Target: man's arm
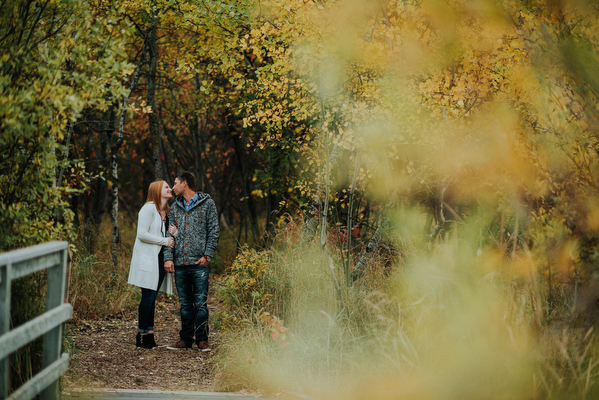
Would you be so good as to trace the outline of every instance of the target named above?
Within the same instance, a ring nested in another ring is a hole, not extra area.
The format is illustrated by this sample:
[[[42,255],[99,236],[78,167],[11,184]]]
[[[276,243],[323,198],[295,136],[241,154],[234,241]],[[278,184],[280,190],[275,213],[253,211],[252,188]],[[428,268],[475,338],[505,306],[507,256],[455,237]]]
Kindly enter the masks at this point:
[[[213,257],[216,251],[219,237],[219,232],[218,215],[214,201],[211,199],[206,202],[205,207],[206,229],[206,245],[204,255],[195,263],[205,267],[208,266],[210,261],[209,258]]]
[[[165,247],[163,252],[165,264],[165,266],[167,261],[172,261],[174,258],[174,248],[169,247]],[[175,214],[174,210],[176,206],[175,204],[170,210],[169,215],[169,224],[173,223],[173,220],[175,225],[177,224],[177,220],[174,220],[176,214]],[[172,237],[174,241],[174,235],[172,235],[167,229],[166,237]]]
[[[219,233],[218,213],[214,202],[211,198],[207,203],[206,218],[206,230],[207,234],[206,239],[206,245],[205,256],[213,257],[218,247]]]

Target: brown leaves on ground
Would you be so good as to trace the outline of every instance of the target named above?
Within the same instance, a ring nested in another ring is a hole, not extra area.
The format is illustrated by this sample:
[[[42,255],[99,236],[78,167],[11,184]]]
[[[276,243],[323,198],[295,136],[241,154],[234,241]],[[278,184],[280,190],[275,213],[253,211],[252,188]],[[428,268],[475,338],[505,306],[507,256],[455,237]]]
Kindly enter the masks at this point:
[[[137,329],[137,310],[125,311],[107,320],[87,320],[73,319],[67,324],[65,337],[71,353],[71,358],[68,369],[62,380],[63,392],[96,389],[180,390],[199,391],[217,391],[211,360],[215,350],[214,333],[209,334],[212,352],[202,352],[195,350],[172,351],[165,348],[179,340],[180,321],[179,304],[176,296],[169,297],[160,293],[156,302],[155,325],[155,339],[159,347],[153,350],[137,348],[135,344]],[[212,315],[215,306],[210,303],[213,296],[209,297],[209,309]]]

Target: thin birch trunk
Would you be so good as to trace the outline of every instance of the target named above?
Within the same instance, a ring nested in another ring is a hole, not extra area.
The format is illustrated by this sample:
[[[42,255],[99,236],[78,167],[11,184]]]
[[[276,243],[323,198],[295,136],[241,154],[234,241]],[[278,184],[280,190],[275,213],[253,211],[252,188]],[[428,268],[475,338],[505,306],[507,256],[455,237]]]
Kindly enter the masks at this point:
[[[439,192],[436,197],[435,212],[435,225],[432,231],[429,235],[429,247],[434,242],[447,223],[444,212],[444,196],[448,186],[449,185],[445,184],[440,187]]]
[[[194,80],[196,95],[194,98],[195,105],[192,118],[192,140],[194,148],[197,152],[195,159],[194,157],[196,171],[198,171],[198,186],[202,191],[207,192],[205,188],[205,171],[203,166],[202,157],[204,147],[201,135],[200,118],[197,111],[201,108],[198,100],[201,86],[199,74],[195,73]]]
[[[360,154],[359,149],[356,152],[354,172],[351,185],[348,203],[348,214],[346,231],[347,241],[346,247],[347,253],[347,258],[346,258],[344,271],[346,280],[346,286],[350,287],[351,283],[350,269],[351,261],[351,241],[353,230],[353,204],[359,164],[359,158]]]
[[[519,216],[520,215],[516,214],[516,218],[514,230],[512,238],[512,258],[514,258],[516,254],[518,242],[519,224]]]
[[[324,129],[324,120],[325,116],[324,109],[324,101],[325,100],[321,99],[321,116],[320,129],[324,136],[324,143],[325,165],[325,194],[323,210],[321,214],[321,230],[320,241],[321,247],[325,248],[326,242],[326,235],[328,212],[329,201],[330,191],[330,170],[328,148],[328,130]]]
[[[120,239],[118,222],[119,200],[119,188],[118,165],[118,151],[124,140],[124,127],[127,109],[130,97],[133,92],[141,74],[141,69],[146,59],[146,44],[144,40],[142,52],[142,58],[136,67],[136,70],[130,86],[128,95],[123,100],[121,108],[121,113],[118,130],[118,136],[117,140],[111,147],[111,162],[112,196],[112,209],[111,213],[112,231],[112,246],[111,250],[113,264],[116,268],[118,264],[118,246]]]
[[[321,109],[320,130],[324,136],[325,171],[324,184],[324,189],[325,189],[323,209],[321,215],[320,228],[321,226],[320,241],[321,247],[327,259],[328,266],[331,274],[338,298],[342,300],[342,293],[335,269],[334,261],[330,254],[327,244],[327,236],[328,212],[330,192],[330,183],[331,157],[328,152],[329,143],[328,142],[328,131],[324,127],[325,112],[324,107],[324,99],[321,97]]]
[[[153,143],[153,158],[155,174],[155,179],[159,180],[164,178],[162,166],[159,125],[157,109],[156,94],[157,56],[157,23],[158,17],[155,17],[154,21],[150,27],[148,37],[149,67],[147,75],[148,86],[147,93],[147,102],[152,108],[152,112],[148,114],[148,119],[150,136]]]
[[[249,226],[251,229],[252,238],[254,243],[258,243],[257,239],[258,235],[258,219],[254,202],[251,192],[250,181],[249,176],[250,172],[248,163],[244,153],[245,151],[243,143],[237,134],[231,135],[233,142],[235,152],[238,162],[241,174],[242,189],[245,200],[243,202],[244,213],[249,219]],[[246,242],[247,240],[247,230],[248,224],[246,224]]]
[[[320,215],[320,211],[322,207],[322,200],[323,194],[320,182],[317,187],[308,211],[303,230],[302,229],[301,240],[304,241],[313,238],[320,223],[321,218]],[[341,152],[337,146],[335,145],[329,157],[329,169],[332,170],[338,161]]]

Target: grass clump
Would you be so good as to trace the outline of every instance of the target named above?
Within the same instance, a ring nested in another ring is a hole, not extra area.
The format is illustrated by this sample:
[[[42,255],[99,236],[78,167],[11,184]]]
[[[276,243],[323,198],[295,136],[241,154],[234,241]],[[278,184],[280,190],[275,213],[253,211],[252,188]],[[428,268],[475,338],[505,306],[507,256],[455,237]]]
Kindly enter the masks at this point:
[[[111,224],[106,220],[100,227],[99,233],[93,250],[86,247],[84,239],[79,240],[75,245],[77,251],[72,253],[69,293],[69,302],[73,305],[75,318],[104,318],[116,314],[120,311],[135,307],[139,299],[139,290],[127,283],[135,232],[134,230],[122,229],[118,258],[118,265],[114,267],[111,255]]]

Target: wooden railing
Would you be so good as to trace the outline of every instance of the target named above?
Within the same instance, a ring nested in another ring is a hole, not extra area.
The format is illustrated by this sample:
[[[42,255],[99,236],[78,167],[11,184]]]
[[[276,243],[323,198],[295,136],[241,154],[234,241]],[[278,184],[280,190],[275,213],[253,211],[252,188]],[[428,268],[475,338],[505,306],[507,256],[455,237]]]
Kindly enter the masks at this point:
[[[63,325],[72,315],[72,306],[65,303],[67,287],[68,255],[68,242],[50,242],[44,244],[0,254],[0,399],[31,399],[40,394],[42,399],[59,399],[59,379],[68,367],[69,356],[65,353],[61,355]],[[11,281],[47,269],[46,309],[45,313],[11,330],[10,329]],[[9,396],[9,356],[18,349],[36,339],[43,335],[42,370]]]

